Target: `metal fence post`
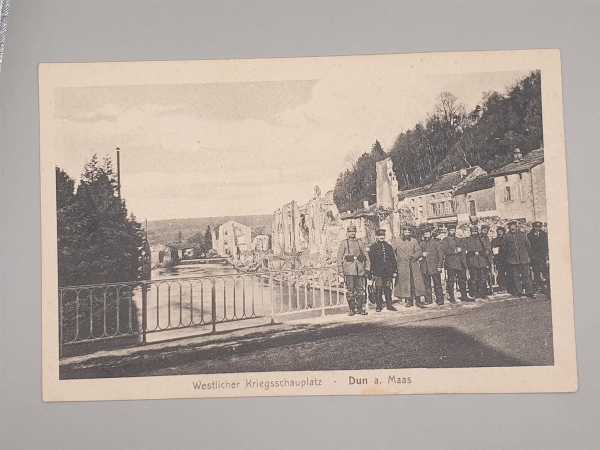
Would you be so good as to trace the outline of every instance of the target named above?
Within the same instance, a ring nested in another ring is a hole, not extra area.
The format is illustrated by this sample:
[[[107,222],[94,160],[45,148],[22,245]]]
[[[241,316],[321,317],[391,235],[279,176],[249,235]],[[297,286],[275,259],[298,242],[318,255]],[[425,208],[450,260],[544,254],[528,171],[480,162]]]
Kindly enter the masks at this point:
[[[211,312],[212,332],[216,332],[216,284],[215,279],[212,279],[211,292]]]
[[[325,317],[325,280],[323,276],[321,283],[320,291],[321,295],[321,317]],[[329,273],[328,270],[326,273],[327,279],[331,289],[331,283],[329,279]]]
[[[273,282],[273,276],[271,272],[269,274],[269,282],[270,290],[271,296],[270,294],[271,304],[271,310],[270,314],[271,314],[270,320],[271,324],[275,324],[275,298]]]
[[[147,335],[146,337],[147,329],[147,286],[144,282],[142,285],[142,344],[147,344]]]

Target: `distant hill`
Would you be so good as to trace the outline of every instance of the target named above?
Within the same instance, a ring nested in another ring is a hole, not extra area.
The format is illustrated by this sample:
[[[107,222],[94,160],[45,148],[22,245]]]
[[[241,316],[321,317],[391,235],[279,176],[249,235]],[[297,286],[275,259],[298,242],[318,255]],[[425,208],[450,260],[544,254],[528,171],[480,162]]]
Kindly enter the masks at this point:
[[[271,234],[272,219],[272,215],[249,215],[245,216],[231,216],[177,219],[154,220],[148,222],[148,238],[150,245],[163,244],[177,240],[180,232],[183,241],[198,233],[204,233],[209,225],[212,227],[217,226],[229,220],[235,221],[251,227],[253,232],[257,234]]]

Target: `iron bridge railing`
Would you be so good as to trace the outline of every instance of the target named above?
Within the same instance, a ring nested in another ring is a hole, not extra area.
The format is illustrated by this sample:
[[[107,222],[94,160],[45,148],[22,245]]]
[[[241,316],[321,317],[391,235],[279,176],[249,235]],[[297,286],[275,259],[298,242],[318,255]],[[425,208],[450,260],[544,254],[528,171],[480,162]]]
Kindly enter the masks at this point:
[[[262,319],[274,322],[277,316],[306,311],[315,311],[324,316],[327,310],[347,304],[346,291],[335,267],[287,270],[151,280],[145,281],[59,287],[58,292],[60,355],[87,353],[101,349],[145,344],[150,341],[186,337],[197,334],[196,330],[211,333],[221,330],[235,329],[235,323],[245,320]]]

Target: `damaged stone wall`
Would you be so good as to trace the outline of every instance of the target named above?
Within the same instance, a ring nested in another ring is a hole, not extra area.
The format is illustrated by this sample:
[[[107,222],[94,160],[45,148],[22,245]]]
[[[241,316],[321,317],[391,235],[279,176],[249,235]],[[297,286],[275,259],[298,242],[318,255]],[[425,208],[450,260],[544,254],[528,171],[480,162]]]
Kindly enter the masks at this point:
[[[339,212],[333,200],[333,192],[322,195],[319,188],[315,187],[313,197],[301,206],[295,201],[289,202],[274,212],[272,242],[273,254],[282,258],[291,257],[299,259],[303,265],[323,265],[333,262],[339,243],[345,234]]]
[[[378,226],[386,230],[386,238],[391,239],[400,236],[402,226],[406,224],[414,225],[415,218],[410,209],[402,205],[399,196],[400,192],[398,182],[393,169],[393,163],[391,157],[389,157],[376,163],[376,189],[377,207],[379,211],[379,222]]]
[[[397,180],[394,172],[392,159],[389,157],[376,163],[376,191],[377,205],[382,208],[393,210],[397,209],[399,198],[399,189]]]

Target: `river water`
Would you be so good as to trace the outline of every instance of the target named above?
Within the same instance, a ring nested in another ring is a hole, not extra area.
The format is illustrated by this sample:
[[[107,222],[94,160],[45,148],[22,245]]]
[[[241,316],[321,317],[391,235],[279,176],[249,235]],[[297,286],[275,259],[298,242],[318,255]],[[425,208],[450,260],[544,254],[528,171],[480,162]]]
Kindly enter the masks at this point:
[[[155,269],[152,273],[153,282],[147,293],[146,326],[148,332],[148,341],[152,341],[198,334],[203,329],[210,331],[213,320],[217,322],[217,330],[240,326],[242,320],[247,320],[249,325],[257,321],[264,322],[273,315],[294,311],[320,308],[322,304],[331,305],[346,302],[337,291],[321,290],[321,286],[328,286],[333,277],[331,271],[316,273],[277,273],[272,276],[241,272],[231,266],[224,264],[195,264]],[[141,296],[138,295],[135,301],[141,312]],[[163,331],[175,328],[177,330]]]

